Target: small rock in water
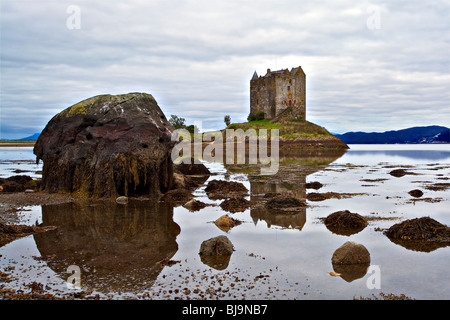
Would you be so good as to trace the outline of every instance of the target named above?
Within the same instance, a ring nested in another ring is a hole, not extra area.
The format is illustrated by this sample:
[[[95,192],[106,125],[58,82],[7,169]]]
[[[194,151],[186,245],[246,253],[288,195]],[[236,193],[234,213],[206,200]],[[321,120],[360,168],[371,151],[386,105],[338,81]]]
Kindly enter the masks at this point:
[[[421,190],[415,189],[416,190],[412,190],[408,192],[411,196],[416,197],[420,197],[424,194],[423,193]]]
[[[116,202],[122,204],[124,204],[128,203],[128,197],[123,196],[119,196],[121,197],[116,198]]]
[[[348,241],[345,243],[335,251],[332,257],[332,265],[343,265],[364,264],[370,264],[370,254],[366,248],[361,244],[352,241]]]
[[[227,215],[223,215],[217,219],[214,223],[222,230],[226,232],[227,232],[233,227],[237,225],[241,224],[241,221],[232,218]]]

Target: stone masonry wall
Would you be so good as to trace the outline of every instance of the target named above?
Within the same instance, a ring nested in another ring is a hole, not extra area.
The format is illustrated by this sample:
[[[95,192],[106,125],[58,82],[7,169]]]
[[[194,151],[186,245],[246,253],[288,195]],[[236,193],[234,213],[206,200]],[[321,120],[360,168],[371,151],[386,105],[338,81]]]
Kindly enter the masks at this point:
[[[306,77],[301,67],[291,69],[291,72],[287,69],[272,72],[268,68],[266,75],[258,78],[256,72],[250,83],[250,113],[255,114],[259,111],[263,111],[266,118],[273,118],[281,113],[287,108],[292,107],[298,118],[305,119],[306,107]]]

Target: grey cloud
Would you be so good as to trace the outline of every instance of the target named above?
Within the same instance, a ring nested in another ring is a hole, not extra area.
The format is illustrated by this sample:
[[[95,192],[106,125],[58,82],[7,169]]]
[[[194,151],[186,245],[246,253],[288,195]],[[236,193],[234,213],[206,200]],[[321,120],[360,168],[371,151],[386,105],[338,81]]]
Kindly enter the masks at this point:
[[[450,83],[448,68],[449,26],[447,4],[443,1],[430,4],[417,1],[386,2],[377,4],[380,11],[381,30],[369,30],[366,24],[370,2],[338,1],[170,1],[134,1],[76,1],[81,10],[81,30],[70,30],[66,28],[67,10],[72,1],[45,1],[37,3],[26,1],[3,1],[1,21],[1,111],[2,137],[27,127],[43,126],[54,114],[76,102],[96,94],[144,91],[153,94],[166,114],[178,114],[190,121],[203,120],[205,129],[223,128],[223,115],[230,114],[233,121],[244,121],[248,114],[249,80],[254,70],[263,75],[267,68],[290,68],[301,65],[307,74],[307,115],[310,121],[316,122],[335,132],[339,131],[389,129],[393,126],[433,124],[450,125],[447,119]]]

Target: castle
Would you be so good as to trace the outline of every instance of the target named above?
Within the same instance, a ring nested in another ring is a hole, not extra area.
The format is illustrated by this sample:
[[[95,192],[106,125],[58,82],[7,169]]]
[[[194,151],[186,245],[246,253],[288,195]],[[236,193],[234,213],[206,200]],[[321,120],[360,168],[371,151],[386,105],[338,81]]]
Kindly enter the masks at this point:
[[[266,75],[261,77],[255,71],[250,82],[250,113],[255,114],[262,110],[266,119],[278,117],[284,111],[292,106],[292,112],[297,119],[305,119],[306,107],[306,75],[300,66],[290,71],[286,69],[275,71],[268,69]]]

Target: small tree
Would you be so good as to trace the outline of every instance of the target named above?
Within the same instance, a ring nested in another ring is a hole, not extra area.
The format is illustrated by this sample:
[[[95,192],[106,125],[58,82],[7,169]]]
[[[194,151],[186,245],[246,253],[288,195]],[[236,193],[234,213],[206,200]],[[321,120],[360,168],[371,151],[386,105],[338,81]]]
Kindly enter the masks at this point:
[[[229,115],[225,115],[224,120],[224,121],[227,127],[228,126],[231,124],[231,117]]]
[[[176,129],[186,128],[185,127],[185,119],[177,116],[175,115],[171,115],[170,120],[169,118],[169,123]]]
[[[199,131],[198,127],[192,124],[184,127],[184,128],[189,132],[193,134],[196,133],[200,132]]]

